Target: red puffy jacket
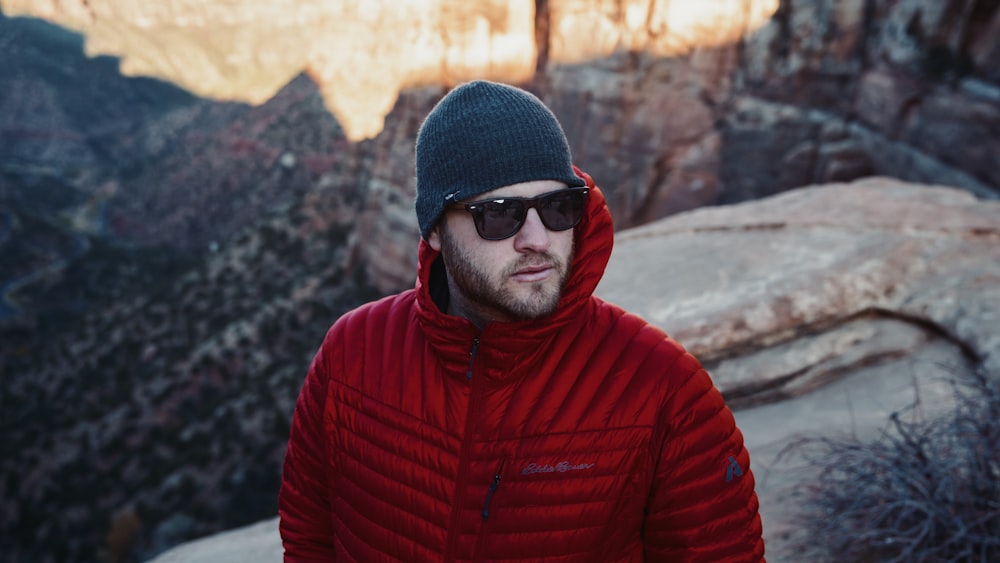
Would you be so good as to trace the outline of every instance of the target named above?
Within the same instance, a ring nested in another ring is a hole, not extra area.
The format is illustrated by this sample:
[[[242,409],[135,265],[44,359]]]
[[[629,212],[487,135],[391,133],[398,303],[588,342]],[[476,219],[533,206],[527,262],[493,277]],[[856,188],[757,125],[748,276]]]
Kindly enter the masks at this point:
[[[481,331],[464,319],[443,314],[433,301],[431,287],[442,282],[437,253],[421,241],[416,288],[366,305],[343,316],[332,326],[311,366],[295,410],[279,499],[280,529],[287,561],[446,561],[471,560],[624,561],[762,561],[764,548],[748,455],[732,415],[698,361],[656,327],[592,295],[613,249],[612,221],[603,197],[587,176],[592,192],[585,217],[577,229],[572,273],[556,312],[536,321],[489,324]]]

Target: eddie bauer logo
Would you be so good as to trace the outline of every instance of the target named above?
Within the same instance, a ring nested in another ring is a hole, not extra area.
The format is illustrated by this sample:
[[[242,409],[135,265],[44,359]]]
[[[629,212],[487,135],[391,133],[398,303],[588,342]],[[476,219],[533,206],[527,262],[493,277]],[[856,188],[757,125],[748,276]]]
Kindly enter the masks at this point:
[[[594,467],[595,463],[587,463],[573,464],[568,461],[562,461],[555,465],[531,463],[523,468],[521,474],[528,475],[542,473],[562,473],[589,469]]]

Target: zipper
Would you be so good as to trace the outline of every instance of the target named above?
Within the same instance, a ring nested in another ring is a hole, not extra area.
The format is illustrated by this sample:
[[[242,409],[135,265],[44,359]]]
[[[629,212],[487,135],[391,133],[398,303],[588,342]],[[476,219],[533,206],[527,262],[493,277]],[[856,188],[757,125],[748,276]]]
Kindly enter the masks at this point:
[[[464,436],[459,455],[459,463],[456,478],[456,492],[449,525],[447,532],[448,538],[444,561],[449,562],[454,561],[461,534],[460,527],[465,504],[472,445],[478,419],[480,396],[482,392],[479,383],[482,378],[473,379],[473,368],[480,343],[480,339],[477,335],[473,340],[469,355],[469,365],[466,376],[470,382],[469,400],[466,415]]]
[[[495,472],[494,477],[488,488],[481,514],[482,518],[482,522],[479,528],[478,535],[473,556],[473,560],[478,561],[486,559],[485,552],[487,545],[487,540],[490,534],[489,530],[490,526],[490,506],[495,494],[501,483],[503,470],[507,459],[506,455],[501,460]]]
[[[479,336],[474,337],[470,353],[470,357],[469,366],[466,374],[468,379],[471,380],[473,375],[473,368],[480,341]]]
[[[502,472],[506,459],[505,457],[501,461],[495,473],[494,478],[488,489],[482,512],[482,517],[484,521],[488,520],[490,515],[489,509],[491,501],[501,482]]]

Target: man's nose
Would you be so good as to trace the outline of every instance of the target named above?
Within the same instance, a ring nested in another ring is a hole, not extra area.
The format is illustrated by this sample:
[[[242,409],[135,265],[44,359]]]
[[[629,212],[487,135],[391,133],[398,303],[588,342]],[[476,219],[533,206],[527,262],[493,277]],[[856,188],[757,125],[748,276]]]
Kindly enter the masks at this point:
[[[514,245],[516,250],[521,251],[529,251],[542,252],[547,251],[551,243],[549,231],[544,225],[535,209],[529,209],[523,225],[515,237]]]

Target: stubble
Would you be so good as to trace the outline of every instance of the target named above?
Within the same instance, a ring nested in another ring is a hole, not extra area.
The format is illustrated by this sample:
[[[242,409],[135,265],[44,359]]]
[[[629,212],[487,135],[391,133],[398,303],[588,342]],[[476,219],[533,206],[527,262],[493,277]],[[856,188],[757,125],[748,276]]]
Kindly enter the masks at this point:
[[[535,319],[551,314],[557,307],[569,274],[569,267],[573,254],[572,249],[567,261],[549,252],[522,254],[515,260],[496,272],[466,249],[459,246],[457,242],[448,232],[448,228],[442,228],[440,234],[442,247],[441,251],[452,286],[462,293],[466,304],[476,309],[477,314],[487,319],[506,318],[513,320]],[[555,272],[554,278],[528,284],[512,285],[512,277],[521,269],[538,266],[551,266]]]

